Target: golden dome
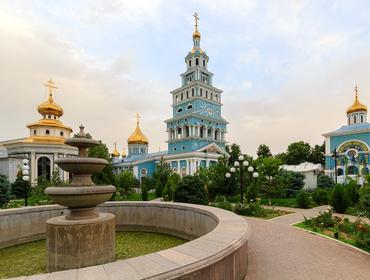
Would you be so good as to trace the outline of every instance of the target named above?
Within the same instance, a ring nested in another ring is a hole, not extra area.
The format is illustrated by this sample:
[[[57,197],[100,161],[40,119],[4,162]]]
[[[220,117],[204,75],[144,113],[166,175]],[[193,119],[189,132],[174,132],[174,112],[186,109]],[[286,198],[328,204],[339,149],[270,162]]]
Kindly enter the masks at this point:
[[[121,154],[122,158],[126,157],[126,154],[125,149],[124,147]]]
[[[117,145],[118,144],[114,143],[115,147],[113,153],[112,151],[112,156],[115,157],[119,157],[120,155],[120,154],[117,149]]]
[[[354,102],[347,110],[347,114],[350,114],[354,112],[363,111],[367,111],[367,106],[360,103],[359,99],[358,98],[358,91],[357,86],[356,84],[355,91],[355,98]]]
[[[139,126],[139,116],[137,113],[137,125],[134,131],[128,139],[128,144],[147,144],[149,143],[148,139],[142,132]]]
[[[193,39],[197,38],[200,39],[201,37],[201,35],[199,31],[197,30],[195,30],[193,34]]]
[[[53,115],[59,117],[63,115],[63,110],[59,105],[54,102],[53,97],[52,89],[57,89],[57,88],[52,80],[50,80],[45,84],[44,85],[49,88],[48,89],[49,95],[48,100],[40,104],[37,109],[38,109],[38,112],[42,115]]]

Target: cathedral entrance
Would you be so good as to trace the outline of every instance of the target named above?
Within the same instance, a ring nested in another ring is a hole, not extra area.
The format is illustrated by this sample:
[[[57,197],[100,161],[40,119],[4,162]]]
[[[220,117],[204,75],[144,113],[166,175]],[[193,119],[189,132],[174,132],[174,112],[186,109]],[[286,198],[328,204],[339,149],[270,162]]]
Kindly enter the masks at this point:
[[[40,157],[38,160],[37,165],[37,169],[38,179],[44,178],[45,179],[49,181],[50,181],[51,177],[51,169],[50,159],[47,157]]]

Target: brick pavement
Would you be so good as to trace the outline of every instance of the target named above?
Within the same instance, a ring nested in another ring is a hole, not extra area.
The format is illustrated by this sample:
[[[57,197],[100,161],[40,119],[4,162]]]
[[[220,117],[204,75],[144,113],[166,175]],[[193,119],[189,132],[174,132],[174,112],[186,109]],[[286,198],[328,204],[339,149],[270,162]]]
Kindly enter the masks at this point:
[[[252,228],[252,234],[248,244],[249,248],[248,258],[249,262],[247,275],[245,279],[250,280],[332,280],[370,280],[370,255],[361,252],[351,247],[323,237],[309,233],[276,220],[274,221],[266,221],[261,219],[247,218],[246,219]]]

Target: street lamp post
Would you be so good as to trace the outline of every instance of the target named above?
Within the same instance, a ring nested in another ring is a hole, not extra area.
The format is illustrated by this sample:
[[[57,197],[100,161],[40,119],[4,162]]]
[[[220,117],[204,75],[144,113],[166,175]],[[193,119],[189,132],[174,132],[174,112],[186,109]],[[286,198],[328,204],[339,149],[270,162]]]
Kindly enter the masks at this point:
[[[249,166],[249,162],[245,160],[243,155],[238,156],[238,160],[234,162],[234,166],[230,168],[230,174],[228,171],[225,175],[226,178],[230,178],[232,173],[235,173],[239,168],[240,174],[240,202],[242,205],[243,201],[243,189],[244,181],[243,183],[244,177],[243,177],[245,169],[256,179],[259,175],[258,172],[253,172],[254,170],[255,169],[251,166]]]
[[[337,164],[338,152],[336,150],[336,148],[335,148],[332,153],[332,156],[334,160],[334,165],[335,179],[335,183],[337,183]]]
[[[28,185],[27,185],[30,178],[29,175],[29,160],[27,159],[23,159],[22,163],[23,163],[22,169],[22,173],[23,177],[22,178],[25,183],[25,194],[24,192],[25,198],[25,206],[29,205],[28,204]]]

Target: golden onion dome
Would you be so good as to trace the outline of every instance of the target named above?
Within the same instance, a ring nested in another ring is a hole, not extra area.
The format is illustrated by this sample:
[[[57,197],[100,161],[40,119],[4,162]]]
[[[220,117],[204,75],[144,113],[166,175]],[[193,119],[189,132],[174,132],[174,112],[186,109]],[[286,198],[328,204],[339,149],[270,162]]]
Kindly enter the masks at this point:
[[[128,144],[147,144],[149,143],[148,139],[142,132],[139,125],[139,116],[137,113],[137,125],[134,131],[128,139]]]
[[[117,145],[118,144],[114,143],[115,147],[113,153],[112,151],[112,156],[115,157],[119,157],[120,155],[120,154],[117,149]]]
[[[200,39],[201,37],[201,35],[199,31],[197,30],[195,30],[193,34],[193,39],[197,39],[196,38]]]
[[[121,154],[122,158],[126,157],[126,154],[125,149],[124,147]]]
[[[357,86],[356,84],[355,91],[355,99],[353,103],[347,110],[347,114],[349,114],[360,111],[367,111],[367,106],[361,103],[360,102],[358,96],[358,91]]]
[[[48,89],[49,95],[48,100],[42,103],[37,107],[38,111],[41,115],[53,115],[59,117],[63,115],[63,110],[59,105],[55,103],[53,99],[53,95],[52,90],[57,88],[52,80],[50,80],[45,84],[44,85],[49,88]]]

